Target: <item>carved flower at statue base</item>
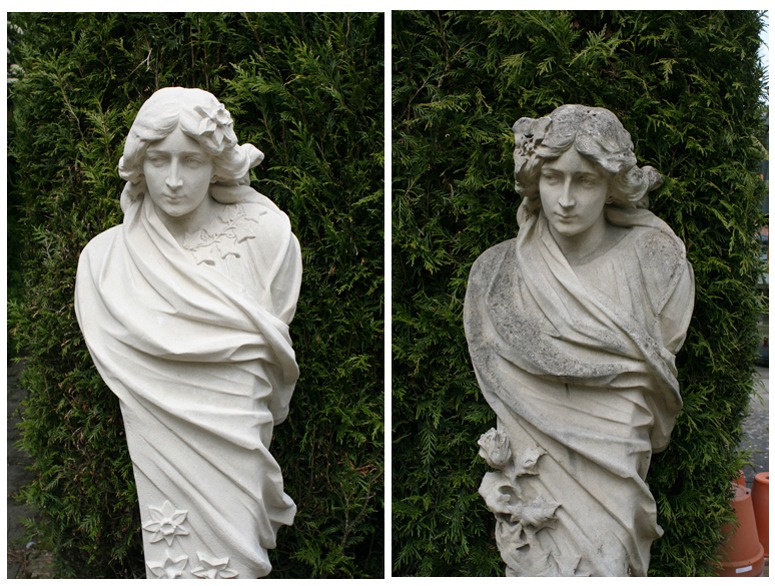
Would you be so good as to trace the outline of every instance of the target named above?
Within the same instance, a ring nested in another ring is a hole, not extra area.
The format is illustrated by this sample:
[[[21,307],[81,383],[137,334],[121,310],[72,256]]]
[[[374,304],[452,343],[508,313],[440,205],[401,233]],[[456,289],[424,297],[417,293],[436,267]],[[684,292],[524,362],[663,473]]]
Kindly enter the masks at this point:
[[[556,512],[561,504],[541,494],[525,489],[523,476],[537,476],[539,459],[546,452],[537,446],[517,451],[510,444],[508,436],[492,428],[479,439],[480,454],[496,471],[486,473],[478,490],[488,507],[496,516],[496,539],[502,556],[512,575],[532,576],[558,575],[550,559],[554,559],[556,564],[568,564],[570,560],[559,560],[557,552],[548,549],[540,555],[535,554],[545,546],[536,536],[540,531],[552,527],[556,519]],[[532,552],[529,557],[520,554],[528,551]]]

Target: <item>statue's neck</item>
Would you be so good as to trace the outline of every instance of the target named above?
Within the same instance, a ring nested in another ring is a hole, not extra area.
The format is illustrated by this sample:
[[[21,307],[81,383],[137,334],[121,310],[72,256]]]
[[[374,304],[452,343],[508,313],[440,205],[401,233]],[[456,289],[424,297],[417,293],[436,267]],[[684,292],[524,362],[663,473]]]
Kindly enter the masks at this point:
[[[178,244],[183,245],[187,235],[197,233],[203,228],[207,226],[217,211],[216,208],[219,204],[208,195],[197,208],[186,214],[180,216],[170,215],[156,205],[156,211],[160,219]]]
[[[604,254],[619,242],[627,232],[627,229],[610,224],[602,213],[599,219],[585,231],[570,236],[559,233],[547,222],[550,233],[568,262],[572,267],[587,263]]]

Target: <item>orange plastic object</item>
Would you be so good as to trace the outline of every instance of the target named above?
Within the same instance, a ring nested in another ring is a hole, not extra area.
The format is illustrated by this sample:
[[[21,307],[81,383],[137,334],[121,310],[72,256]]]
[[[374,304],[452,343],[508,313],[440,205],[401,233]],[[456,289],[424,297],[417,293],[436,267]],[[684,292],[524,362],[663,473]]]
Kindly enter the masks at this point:
[[[764,550],[764,555],[768,557],[768,545],[769,541],[768,537],[769,523],[769,472],[764,472],[756,474],[752,490],[752,500],[758,533],[759,540]]]
[[[716,575],[725,577],[742,576],[762,576],[764,564],[764,549],[759,541],[751,495],[751,490],[739,485],[735,481],[732,485],[735,493],[732,502],[738,521],[737,526],[731,525],[726,525],[723,530],[727,537],[723,547],[722,561]]]

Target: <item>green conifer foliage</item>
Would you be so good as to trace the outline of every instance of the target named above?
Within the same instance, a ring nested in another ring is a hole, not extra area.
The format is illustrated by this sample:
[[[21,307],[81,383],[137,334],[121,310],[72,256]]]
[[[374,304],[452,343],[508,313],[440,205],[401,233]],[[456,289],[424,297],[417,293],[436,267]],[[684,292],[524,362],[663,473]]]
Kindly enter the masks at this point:
[[[37,538],[55,548],[63,575],[84,578],[145,576],[135,489],[117,400],[97,376],[73,314],[73,288],[78,255],[90,238],[121,221],[119,198],[123,184],[116,171],[124,139],[140,105],[159,87],[175,85],[204,88],[217,96],[232,113],[240,142],[254,143],[267,154],[252,183],[288,213],[303,250],[304,278],[292,334],[301,372],[288,420],[276,429],[272,449],[284,472],[285,489],[299,505],[294,525],[280,530],[278,549],[270,553],[276,577],[381,577],[383,573],[383,152],[383,17],[378,14],[219,14],[77,14],[10,13],[11,62],[21,66],[10,89],[9,152],[14,173],[9,201],[20,224],[23,284],[9,306],[12,332],[26,365],[22,381],[29,394],[24,415],[23,447],[33,456],[36,480],[26,491],[26,500],[41,513],[33,525]]]
[[[743,462],[738,447],[743,416],[751,393],[758,303],[755,285],[760,270],[756,237],[763,188],[756,167],[763,158],[763,73],[757,57],[762,14],[751,11],[709,12],[574,12],[538,11],[534,12],[398,12],[393,14],[393,455],[393,546],[393,575],[488,576],[504,573],[493,535],[494,520],[476,491],[487,466],[477,455],[477,438],[494,424],[494,416],[480,394],[467,353],[462,316],[466,283],[471,264],[486,248],[516,235],[518,198],[514,193],[511,125],[521,116],[544,116],[563,103],[579,103],[612,109],[632,135],[640,163],[652,165],[666,177],[665,185],[652,197],[651,209],[670,224],[684,241],[696,274],[697,299],[688,339],[677,359],[684,405],[667,451],[653,459],[648,481],[657,501],[664,537],[653,544],[651,575],[694,576],[711,574],[723,523],[730,518],[729,483]]]

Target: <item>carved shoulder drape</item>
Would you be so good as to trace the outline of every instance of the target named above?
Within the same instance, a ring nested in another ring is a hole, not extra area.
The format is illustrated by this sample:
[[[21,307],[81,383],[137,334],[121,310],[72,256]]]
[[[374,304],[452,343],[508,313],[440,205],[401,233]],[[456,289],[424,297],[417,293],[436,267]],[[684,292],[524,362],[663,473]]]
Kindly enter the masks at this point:
[[[682,244],[665,224],[646,210],[609,210],[607,221],[627,229],[623,238],[611,249],[583,265],[571,267],[555,243],[540,212],[522,224],[518,237],[487,250],[472,267],[465,304],[465,328],[473,364],[483,394],[497,415],[498,429],[482,448],[484,456],[500,445],[497,454],[508,452],[509,458],[487,458],[498,470],[487,474],[480,490],[496,516],[498,542],[511,575],[646,575],[651,542],[661,534],[656,518],[656,506],[645,482],[652,453],[665,448],[682,403],[676,378],[675,355],[684,341],[693,303],[693,275]]]
[[[126,211],[124,223],[103,233],[89,243],[80,257],[76,288],[76,313],[89,349],[100,374],[120,400],[140,498],[148,577],[261,577],[272,569],[265,550],[274,547],[278,527],[292,523],[296,505],[284,492],[280,468],[269,451],[273,426],[285,419],[298,374],[288,326],[294,314],[301,280],[301,256],[287,217],[267,199],[256,192],[249,200],[219,207],[220,211],[208,227],[179,245],[163,225],[149,198],[139,200]]]

